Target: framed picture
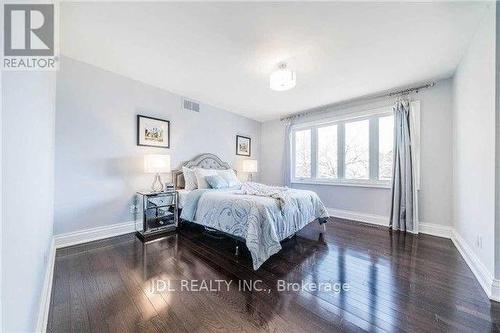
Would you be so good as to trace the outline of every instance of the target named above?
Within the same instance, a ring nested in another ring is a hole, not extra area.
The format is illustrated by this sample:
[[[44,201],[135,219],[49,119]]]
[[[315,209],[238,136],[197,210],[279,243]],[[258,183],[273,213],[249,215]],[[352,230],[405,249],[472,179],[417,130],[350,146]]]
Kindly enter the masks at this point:
[[[249,157],[251,154],[251,138],[246,137],[238,135],[236,137],[236,155],[245,156]]]
[[[137,115],[137,146],[144,146],[164,148],[170,148],[170,122],[167,120],[149,117],[141,115]]]

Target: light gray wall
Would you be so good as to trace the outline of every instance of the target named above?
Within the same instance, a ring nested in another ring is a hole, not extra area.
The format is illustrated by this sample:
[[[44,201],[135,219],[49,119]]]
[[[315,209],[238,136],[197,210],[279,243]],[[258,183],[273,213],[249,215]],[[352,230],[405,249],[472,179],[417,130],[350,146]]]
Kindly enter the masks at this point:
[[[3,203],[3,184],[2,180],[3,176],[3,163],[2,159],[3,153],[2,154],[3,148],[2,142],[3,132],[2,128],[3,121],[2,123],[3,115],[3,92],[0,96],[0,176],[0,193],[0,253],[0,313],[0,331],[2,331],[3,325],[2,317],[3,311],[2,301],[3,297],[2,288],[2,275],[3,277],[2,268],[2,258],[3,248],[2,244],[3,232],[3,211],[2,207]],[[0,71],[0,91],[3,91],[3,81],[2,78],[4,72]]]
[[[2,315],[4,332],[31,332],[35,330],[41,292],[48,260],[48,255],[53,233],[54,155],[55,89],[55,72],[4,72],[2,78],[2,96],[3,100],[2,121],[2,220],[3,224],[2,229]]]
[[[135,191],[149,188],[154,176],[143,173],[143,155],[149,153],[165,153],[171,155],[173,168],[201,153],[211,152],[239,168],[238,163],[243,158],[235,156],[235,135],[241,134],[252,138],[252,158],[259,160],[261,126],[259,122],[203,104],[200,113],[181,110],[181,97],[165,91],[63,56],[60,70],[57,77],[56,154],[55,234],[132,221],[130,209]],[[136,145],[136,114],[141,114],[171,120],[171,149],[140,147]]]
[[[420,219],[422,223],[432,223],[444,225],[451,225],[451,186],[452,178],[451,129],[452,91],[451,79],[439,81],[435,87],[423,90],[412,98],[421,102],[421,189],[419,193]],[[384,216],[388,216],[390,211],[390,189],[342,186],[297,184],[292,187],[313,190],[317,192],[327,207],[337,209]],[[263,172],[261,176],[262,181],[273,184],[282,184],[281,172],[283,163],[284,131],[283,124],[278,120],[262,123],[262,144],[261,163]],[[326,112],[337,113],[346,113],[367,110],[387,105],[392,105],[394,99],[383,98],[367,103],[359,103],[341,107],[332,108]]]
[[[495,133],[496,137],[495,142],[495,193],[496,191],[495,200],[495,273],[495,278],[500,279],[500,44],[499,40],[500,36],[500,6],[496,6],[496,18],[495,22],[496,30],[496,43],[495,47],[496,63],[496,86],[495,90],[496,96],[495,101],[496,105],[495,120]]]
[[[496,143],[496,157],[495,162],[496,166],[495,171],[495,187],[496,191],[495,196],[496,200],[495,205],[495,247],[496,245],[495,254],[495,277],[500,280],[500,44],[499,40],[500,36],[500,6],[496,6],[496,79]]]
[[[488,7],[482,20],[471,42],[458,67],[454,77],[453,94],[454,107],[453,112],[453,136],[454,148],[453,152],[454,184],[453,212],[454,228],[473,250],[490,272],[494,274],[495,196],[495,41],[495,4],[491,3]],[[477,245],[477,237],[482,237],[482,247]]]

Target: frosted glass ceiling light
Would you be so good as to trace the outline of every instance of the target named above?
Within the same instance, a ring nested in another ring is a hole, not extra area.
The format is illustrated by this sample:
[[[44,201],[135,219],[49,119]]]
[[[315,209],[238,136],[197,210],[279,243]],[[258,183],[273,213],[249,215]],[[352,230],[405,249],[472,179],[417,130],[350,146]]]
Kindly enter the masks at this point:
[[[296,84],[296,74],[293,70],[288,69],[286,63],[282,63],[284,64],[280,64],[279,69],[271,73],[270,78],[270,89],[277,91],[285,91],[294,88]]]

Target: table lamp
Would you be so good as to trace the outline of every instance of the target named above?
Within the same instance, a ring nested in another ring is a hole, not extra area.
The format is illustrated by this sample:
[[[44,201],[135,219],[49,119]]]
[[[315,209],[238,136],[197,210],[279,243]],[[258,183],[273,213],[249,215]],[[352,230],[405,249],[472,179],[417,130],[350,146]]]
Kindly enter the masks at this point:
[[[252,181],[252,173],[258,172],[258,165],[257,160],[249,159],[245,159],[247,160],[243,160],[242,165],[242,171],[248,173],[248,180],[251,181]]]
[[[154,192],[160,192],[164,190],[164,185],[161,180],[160,173],[167,173],[171,172],[170,155],[149,154],[144,156],[144,169],[146,173],[154,173],[155,177],[151,187]]]

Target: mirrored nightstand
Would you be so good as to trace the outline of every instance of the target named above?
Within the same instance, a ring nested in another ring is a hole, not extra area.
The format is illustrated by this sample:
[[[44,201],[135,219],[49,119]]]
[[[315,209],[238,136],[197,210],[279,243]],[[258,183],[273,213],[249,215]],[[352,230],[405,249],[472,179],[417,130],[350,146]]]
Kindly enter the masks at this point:
[[[137,236],[143,241],[147,241],[161,236],[165,233],[175,230],[178,224],[177,199],[177,194],[174,190],[167,192],[137,192],[136,201],[137,210],[135,223]]]

